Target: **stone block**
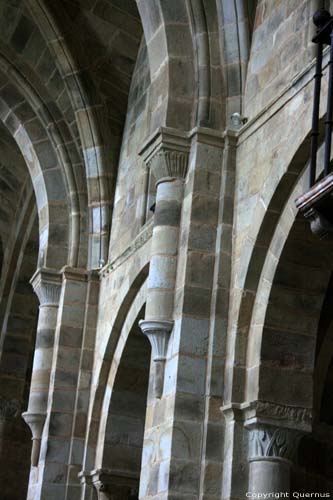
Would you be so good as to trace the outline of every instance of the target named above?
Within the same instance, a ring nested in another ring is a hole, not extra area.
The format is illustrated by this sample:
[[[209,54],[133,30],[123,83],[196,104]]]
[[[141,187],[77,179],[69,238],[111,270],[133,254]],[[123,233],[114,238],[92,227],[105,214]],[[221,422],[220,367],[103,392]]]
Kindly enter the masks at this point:
[[[209,197],[199,194],[201,195],[194,195],[192,202],[192,219],[193,223],[210,225],[215,226],[217,222],[218,210],[218,200],[214,198]]]
[[[205,356],[208,348],[209,324],[209,319],[197,318],[186,316],[184,316],[180,319],[176,319],[172,336],[170,340],[170,347],[172,354],[177,354],[177,352],[199,356]]]
[[[9,84],[7,84],[1,88],[0,94],[2,99],[3,99],[9,109],[14,107],[18,103],[22,103],[24,100],[18,89],[13,85]]]
[[[176,291],[176,311],[179,315],[182,305],[182,310],[183,314],[200,318],[201,317],[209,317],[210,312],[211,294],[209,290],[204,288],[198,287],[189,287]]]
[[[199,253],[200,252],[189,251],[187,258],[187,264],[186,281],[189,286],[200,286],[203,288],[211,289],[212,287],[213,276],[214,266],[214,255]]]
[[[64,484],[66,483],[67,475],[67,468],[65,464],[54,463],[50,463],[45,469],[44,477],[45,483],[58,484]]]
[[[178,226],[180,221],[181,209],[181,205],[172,201],[161,200],[157,203],[154,219],[154,224],[157,226]]]
[[[214,228],[201,224],[191,224],[189,232],[188,241],[188,248],[191,250],[201,251],[208,252],[214,252],[215,248],[216,232]]]
[[[59,498],[65,498],[65,496],[66,488],[64,484],[60,485],[52,484],[47,484],[43,486],[42,493],[48,500],[59,500]]]
[[[46,453],[45,456],[45,461],[50,461],[54,463],[67,463],[69,456],[70,444],[68,440],[55,438],[49,438],[48,440]],[[41,457],[42,461],[44,457]]]
[[[72,416],[70,413],[56,412],[51,412],[49,420],[49,435],[55,437],[63,437],[69,439],[71,435],[72,427]]]
[[[173,289],[175,284],[176,269],[177,263],[176,257],[164,255],[155,256],[151,260],[149,273],[148,286],[151,290],[152,288],[167,289]]]
[[[183,461],[174,459],[171,464],[170,468],[169,477],[169,491],[174,493],[183,494],[199,494],[199,479],[200,475],[199,470],[199,466],[195,462],[187,461]]]
[[[312,406],[313,383],[311,371],[298,371],[294,370],[277,368],[271,365],[262,365],[260,373],[260,381],[259,396],[260,398],[276,402],[281,404],[304,407],[308,408]]]
[[[178,362],[177,383],[177,390],[181,392],[200,395],[204,394],[205,388],[206,364],[206,360],[201,358],[194,358],[180,354]]]

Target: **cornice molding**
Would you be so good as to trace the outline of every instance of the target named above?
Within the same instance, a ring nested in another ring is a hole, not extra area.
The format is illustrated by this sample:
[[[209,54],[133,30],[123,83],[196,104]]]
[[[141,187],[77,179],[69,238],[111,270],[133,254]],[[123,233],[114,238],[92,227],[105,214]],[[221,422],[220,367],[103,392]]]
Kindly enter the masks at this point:
[[[301,431],[306,433],[311,432],[312,426],[312,414],[311,409],[307,408],[281,404],[269,401],[258,400],[250,403],[247,413],[246,427],[249,427],[253,424],[257,424],[270,425],[288,429]]]
[[[253,425],[268,425],[305,432],[311,432],[312,428],[312,413],[311,409],[302,407],[285,405],[265,400],[259,400],[255,401],[238,403],[231,403],[221,407],[221,411],[227,421],[232,420],[243,421],[248,429]]]

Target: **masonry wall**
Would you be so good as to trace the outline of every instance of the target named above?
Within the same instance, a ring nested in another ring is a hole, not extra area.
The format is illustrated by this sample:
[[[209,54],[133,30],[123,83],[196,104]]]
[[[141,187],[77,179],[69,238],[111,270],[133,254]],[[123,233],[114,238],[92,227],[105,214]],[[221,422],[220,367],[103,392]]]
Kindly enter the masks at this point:
[[[146,168],[138,154],[149,131],[149,92],[150,80],[147,49],[143,39],[140,47],[131,85],[128,102],[128,110],[119,162],[110,243],[109,262],[101,276],[101,285],[97,331],[96,336],[98,346],[95,358],[96,364],[96,379],[105,354],[106,349],[112,334],[111,343],[115,342],[121,326],[116,320],[119,309],[123,302],[129,307],[133,298],[126,300],[127,294],[135,289],[134,283],[149,261],[149,252],[152,229],[151,222],[146,224],[148,177]],[[142,275],[141,286],[147,275],[146,270]]]
[[[314,47],[311,41],[314,31],[312,16],[315,10],[315,3],[307,0],[291,1],[284,1],[274,0],[268,2],[261,0],[257,7],[246,82],[244,100],[244,113],[247,118],[253,118],[284,90],[287,83],[291,83],[295,77],[300,74],[313,58],[314,54]]]
[[[300,291],[295,280],[306,283],[313,267],[300,265],[296,273],[299,245],[311,246],[307,237],[298,239],[300,220],[295,226],[295,240],[289,238],[296,214],[294,198],[307,189],[306,169],[308,160],[314,71],[311,15],[320,2],[305,0],[264,0],[243,2],[243,12],[236,10],[242,3],[219,0],[223,17],[214,2],[139,1],[149,53],[143,35],[132,76],[132,67],[143,28],[134,0],[88,1],[81,13],[79,2],[59,2],[72,7],[71,16],[85,34],[75,42],[91,42],[89,58],[95,64],[84,68],[82,82],[86,82],[87,102],[81,102],[73,71],[66,87],[48,47],[26,10],[10,9],[9,0],[0,9],[5,20],[12,18],[2,39],[26,59],[26,65],[40,75],[46,98],[53,96],[70,127],[66,145],[75,139],[78,149],[73,158],[78,183],[63,187],[63,199],[56,200],[58,222],[60,202],[77,193],[79,204],[68,204],[68,217],[80,209],[80,251],[84,257],[88,248],[94,259],[61,260],[58,256],[58,243],[66,249],[65,233],[54,230],[55,258],[49,262],[63,286],[56,326],[50,330],[55,338],[40,468],[44,466],[44,480],[35,466],[29,492],[34,497],[34,487],[68,500],[93,500],[99,485],[92,478],[98,469],[117,469],[132,479],[136,493],[141,473],[140,498],[162,500],[178,498],[215,500],[243,498],[248,482],[248,435],[243,423],[259,398],[269,401],[280,418],[281,409],[294,419],[294,405],[301,407],[301,420],[312,404],[312,355],[315,348],[315,326],[326,290],[326,273],[312,312],[307,305],[312,283]],[[30,130],[42,166],[52,172],[54,153],[33,114],[19,126],[9,110],[28,113],[4,74],[0,74],[0,98],[7,103],[0,111],[14,136]],[[163,324],[170,337],[162,362],[166,364],[161,395],[154,392],[155,363],[151,358],[151,347],[138,326],[138,319]],[[159,175],[172,157],[171,168],[159,178],[161,188],[155,220],[149,210],[155,196],[155,181],[149,168]],[[17,310],[29,305],[20,281],[9,320],[16,319]],[[3,357],[11,368],[19,365],[11,338],[4,342]],[[320,119],[324,123],[328,53],[326,49]],[[236,126],[230,116],[220,117],[223,109],[237,110],[248,119]],[[51,187],[57,197],[62,188],[61,179],[71,179],[70,168],[59,175]],[[10,396],[1,380],[6,378],[6,362],[0,366],[0,396]],[[99,141],[100,126],[107,137],[108,119],[112,125],[110,145]],[[139,154],[151,130],[158,131],[145,150],[147,166]],[[0,207],[3,218],[15,212],[15,195],[6,207]],[[109,33],[108,58],[94,61],[94,51],[102,53]],[[252,36],[238,47],[239,37],[253,27]],[[152,303],[153,299],[167,290],[168,301]],[[101,233],[110,254],[100,252]],[[10,228],[0,224],[2,237],[10,234]],[[0,181],[9,176],[7,165],[0,173]],[[28,383],[21,379],[26,403]],[[119,160],[115,151],[123,133]],[[230,123],[234,128],[224,131],[220,123]],[[41,222],[51,205],[45,201]],[[227,84],[222,98],[222,80],[227,75]],[[82,160],[86,162],[87,180],[83,177]],[[24,141],[25,154],[30,153],[30,142]],[[67,43],[55,47],[62,55]],[[125,34],[124,26],[133,27],[133,33]],[[96,122],[92,107],[98,116],[107,116]],[[94,161],[106,157],[106,166]],[[23,159],[15,173],[23,172]],[[75,229],[72,218],[68,231]],[[149,2],[154,8],[144,11]],[[33,157],[33,169],[39,168]]]
[[[258,6],[256,25],[254,33],[244,103],[244,113],[250,119],[239,133],[237,152],[237,169],[235,203],[234,284],[237,291],[244,287],[252,289],[257,278],[256,271],[268,248],[281,212],[301,172],[305,169],[309,153],[309,135],[311,123],[314,66],[313,49],[305,32],[309,35],[311,30],[307,23],[311,16],[311,2],[303,2],[292,11],[290,2],[271,2],[269,7],[263,8],[263,3]],[[320,117],[324,115],[326,104],[327,70],[327,51],[324,58],[323,96],[321,100]],[[294,45],[294,50],[282,57],[282,46],[277,43],[280,38],[285,50]],[[302,25],[302,33],[298,36],[294,26]],[[261,247],[255,256],[252,250]],[[266,44],[266,36],[271,41]],[[270,81],[266,79],[265,75],[269,75]],[[279,68],[274,77],[275,68]]]
[[[128,101],[128,111],[124,130],[118,170],[111,234],[109,259],[111,263],[133,240],[146,220],[147,202],[148,176],[146,168],[138,153],[149,133],[150,115],[149,110],[150,78],[147,49],[144,39],[142,39],[135,68],[132,79]]]

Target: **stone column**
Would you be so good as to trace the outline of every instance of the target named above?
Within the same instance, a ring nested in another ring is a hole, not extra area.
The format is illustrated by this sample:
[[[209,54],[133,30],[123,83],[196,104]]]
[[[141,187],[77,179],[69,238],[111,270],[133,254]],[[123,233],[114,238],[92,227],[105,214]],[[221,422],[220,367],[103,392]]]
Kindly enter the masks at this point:
[[[303,434],[299,430],[275,426],[270,424],[254,423],[247,426],[250,434],[249,451],[249,484],[248,491],[253,494],[264,494],[281,493],[290,494],[290,470],[295,457],[299,441]]]
[[[148,166],[152,171],[157,182],[156,205],[155,209],[151,256],[148,283],[148,288],[145,320],[140,322],[141,331],[149,337],[152,348],[152,357],[155,365],[154,384],[154,393],[156,398],[161,398],[163,391],[164,373],[168,342],[173,326],[174,295],[177,266],[178,240],[185,178],[187,173],[189,149],[188,139],[184,136],[173,134],[169,131],[162,130],[152,142],[145,146],[144,158]]]
[[[30,281],[40,302],[33,367],[31,381],[28,409],[22,416],[30,428],[32,433],[32,438],[33,444],[32,448],[31,463],[34,467],[38,465],[40,450],[41,439],[47,411],[48,395],[53,353],[54,338],[56,326],[61,287],[61,275],[55,271],[50,269],[38,269]]]

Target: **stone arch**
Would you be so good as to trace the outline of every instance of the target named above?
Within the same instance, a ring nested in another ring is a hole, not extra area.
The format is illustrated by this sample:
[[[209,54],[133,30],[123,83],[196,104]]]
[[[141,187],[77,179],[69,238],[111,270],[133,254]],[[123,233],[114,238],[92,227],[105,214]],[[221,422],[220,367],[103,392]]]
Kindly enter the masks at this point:
[[[39,216],[40,230],[40,248],[39,265],[60,267],[66,264],[68,252],[68,240],[67,235],[69,231],[68,211],[67,202],[67,191],[64,185],[62,175],[58,167],[55,175],[49,173],[45,178],[42,173],[43,169],[41,162],[43,160],[33,146],[29,136],[18,120],[14,120],[14,129],[10,121],[10,117],[15,117],[15,113],[10,110],[4,101],[0,97],[1,114],[7,118],[2,121],[13,135],[26,161],[31,177],[34,186]],[[55,244],[51,244],[52,238],[56,234],[64,236],[65,245]],[[59,220],[59,211],[62,215],[62,224],[58,222]],[[58,193],[53,189],[58,186]],[[58,202],[62,201],[61,206]],[[49,151],[53,151],[51,147]]]
[[[16,215],[18,210],[18,206],[24,208],[25,206],[30,207],[28,211],[30,213],[35,202],[32,198],[34,197],[29,175],[23,158],[13,138],[11,137],[6,128],[0,120],[0,147],[1,151],[0,172],[1,212],[0,233],[0,237],[2,252],[3,265],[1,270],[0,291],[0,295],[3,296],[4,285],[6,280],[5,276],[8,268],[7,262],[11,254],[11,248],[15,244],[16,232],[14,229]],[[18,220],[18,226],[22,222]],[[21,219],[25,217],[22,213]],[[15,269],[15,262],[13,266]]]
[[[223,62],[221,65],[221,59],[219,49],[219,33],[220,29],[219,20],[219,2],[207,2],[204,0],[197,0],[188,4],[191,36],[192,36],[193,52],[195,57],[194,66],[196,73],[197,86],[196,93],[194,100],[194,112],[193,125],[201,126],[216,129],[225,128],[224,104],[223,99],[226,91],[224,85]]]
[[[248,371],[247,396],[249,400],[276,398],[278,404],[291,405],[312,409],[312,401],[313,395],[312,378],[314,367],[317,334],[321,311],[333,264],[333,254],[328,243],[316,240],[312,235],[308,223],[299,216],[294,219],[290,218],[292,223],[282,250],[279,245],[273,246],[263,269],[262,285],[259,289],[258,299],[255,304],[250,334],[250,343],[248,349]],[[274,390],[274,379],[277,383]],[[278,241],[274,237],[273,244]],[[254,383],[257,375],[258,382]]]
[[[252,34],[257,6],[257,0],[245,0],[232,2],[227,0],[217,0],[217,8],[219,19],[219,23],[222,27],[220,35],[223,58],[223,67],[225,76],[226,110],[225,123],[229,124],[232,113],[238,113],[242,114],[244,110],[243,96],[245,87],[247,72],[247,67],[250,53]]]
[[[37,211],[34,203],[27,203],[25,212],[10,259],[6,260],[5,265],[7,273],[3,273],[3,281],[1,289],[0,306],[1,329],[0,340],[0,423],[1,427],[0,460],[1,466],[0,485],[2,493],[7,499],[26,499],[30,467],[31,441],[31,435],[21,416],[21,412],[26,406],[28,401],[38,313],[38,301],[29,283],[31,277],[36,268],[38,253],[38,228]],[[13,482],[17,483],[16,488],[12,488]]]
[[[19,136],[21,146],[25,146],[24,154],[27,164],[33,160],[33,151],[38,152],[42,167],[42,172],[54,177],[53,192],[49,181],[47,190],[44,182],[40,180],[40,191],[44,201],[58,190],[67,190],[66,209],[58,204],[58,226],[49,226],[50,231],[45,231],[45,220],[49,218],[56,220],[51,214],[56,211],[54,206],[59,200],[53,199],[50,207],[38,200],[39,206],[45,209],[39,212],[41,225],[45,232],[41,236],[41,252],[46,256],[46,247],[49,251],[52,246],[47,244],[48,238],[56,240],[55,233],[63,236],[65,241],[64,250],[58,243],[58,252],[54,251],[54,256],[58,255],[59,265],[83,265],[85,248],[85,211],[84,193],[80,185],[82,177],[80,170],[80,154],[75,142],[75,127],[72,127],[73,119],[67,107],[63,84],[60,79],[45,43],[36,25],[26,9],[24,2],[19,1],[14,3],[4,0],[2,7],[0,47],[1,59],[1,77],[2,119],[11,134]],[[56,173],[48,163],[53,161],[56,156],[62,173],[55,180]],[[34,148],[30,147],[29,141],[34,144]],[[9,111],[15,107],[15,114]]]
[[[137,0],[138,7],[143,27],[145,39],[147,45],[151,79],[152,83],[151,102],[151,134],[160,126],[165,126],[185,130],[190,130],[196,126],[212,127],[218,129],[223,126],[223,108],[222,99],[223,95],[221,62],[218,48],[219,29],[216,3],[199,0],[189,3],[184,0],[178,1],[164,2],[160,0],[154,0],[148,4],[143,0]]]
[[[193,122],[194,86],[193,76],[196,72],[194,65],[195,58],[193,53],[189,14],[184,0],[168,2],[163,2],[159,0],[154,0],[148,4],[142,0],[138,0],[137,4],[143,26],[145,40],[147,45],[152,85],[152,109],[151,132],[160,126],[168,126],[188,130],[192,128]]]
[[[85,44],[74,44],[71,39],[71,32],[73,25],[66,11],[58,5],[56,9],[52,8],[51,3],[46,0],[29,0],[28,5],[35,21],[39,27],[48,46],[55,60],[56,64],[69,92],[80,136],[85,163],[89,213],[89,267],[94,268],[106,263],[108,256],[108,248],[113,206],[113,187],[116,174],[116,165],[119,146],[117,142],[119,133],[119,124],[109,125],[104,106],[93,80],[86,69],[87,59],[82,48]]]
[[[255,398],[255,395],[249,393],[258,388],[258,379],[256,382],[254,373],[251,373],[251,367],[260,365],[261,351],[261,341],[262,329],[265,319],[267,303],[268,304],[275,273],[284,247],[295,220],[297,212],[294,202],[295,198],[306,190],[306,178],[307,170],[305,172],[293,191],[276,225],[272,230],[272,236],[267,253],[262,256],[263,260],[260,267],[255,270],[259,271],[256,291],[253,297],[253,303],[252,308],[247,311],[251,315],[248,339],[247,349],[244,354],[246,357],[246,365],[248,372],[246,378],[246,386],[245,391],[247,399]]]
[[[289,183],[286,197],[281,197],[282,208],[276,212],[276,221],[271,231],[269,243],[263,257],[263,264],[251,270],[258,279],[253,300],[245,314],[249,315],[240,334],[245,336],[238,343],[238,359],[245,359],[244,379],[235,378],[242,388],[236,395],[245,402],[248,412],[253,407],[259,422],[264,421],[283,426],[288,421],[288,426],[311,430],[312,416],[318,414],[318,400],[316,393],[320,387],[320,368],[316,354],[320,345],[325,348],[325,339],[329,345],[330,338],[320,332],[323,327],[323,311],[327,310],[327,297],[331,304],[333,253],[332,242],[318,239],[312,235],[309,224],[297,211],[294,200],[307,190],[309,173],[303,161],[303,170],[294,183]],[[323,440],[323,427],[315,425],[313,420],[313,430],[302,439],[299,450],[299,460],[291,475],[292,491],[307,491],[315,486],[329,489],[332,484],[327,467],[332,456],[333,433],[328,433]],[[323,360],[322,372],[329,368],[327,360]],[[236,368],[236,377],[240,375],[237,369],[241,366],[242,360]],[[316,459],[325,455],[324,461]]]
[[[7,82],[7,74],[11,81],[3,85],[0,92],[1,112],[1,120],[14,138],[19,147],[27,165],[34,186],[39,214],[40,228],[40,255],[39,264],[52,266],[51,261],[60,267],[68,263],[73,266],[84,260],[85,228],[84,206],[79,207],[77,180],[80,168],[78,162],[75,174],[73,168],[73,151],[69,153],[65,138],[58,125],[59,115],[47,105],[35,89],[9,61],[5,56],[1,53],[0,62],[2,81]],[[61,236],[62,241],[56,241]],[[83,255],[79,255],[80,250]],[[28,104],[32,101],[33,105]]]
[[[265,322],[270,320],[274,310],[271,304],[275,299],[272,295],[273,285],[277,275],[283,258],[289,254],[296,253],[297,248],[290,248],[298,242],[298,247],[306,247],[308,257],[304,267],[317,259],[321,264],[317,265],[319,276],[322,272],[322,267],[329,269],[331,254],[328,244],[313,237],[306,221],[296,212],[295,199],[308,190],[309,167],[308,169],[309,133],[297,150],[287,170],[283,175],[269,203],[257,235],[247,271],[238,320],[238,330],[239,334],[236,357],[238,366],[245,366],[244,378],[245,382],[244,387],[245,391],[243,400],[252,401],[258,399],[259,381],[259,368],[262,362],[262,349],[267,348],[263,344]],[[317,334],[320,310],[328,284],[329,278],[325,275],[322,281],[323,286],[319,293],[317,302],[321,304],[316,314],[317,327],[311,328]],[[316,350],[316,336],[313,347],[309,351],[313,354],[312,365],[309,361],[308,369],[314,370],[314,358]],[[322,166],[323,143],[318,152],[319,157],[318,164]],[[287,274],[293,279],[292,265]],[[303,259],[301,250],[298,255],[299,263]],[[321,168],[316,173],[321,176]],[[317,248],[317,253],[310,249]],[[288,289],[284,294],[288,296]],[[240,392],[237,397],[242,397]]]
[[[93,470],[96,460],[97,438],[103,440],[103,430],[106,424],[105,419],[103,419],[102,410],[104,406],[108,401],[105,397],[107,390],[109,377],[115,376],[115,364],[111,375],[110,368],[116,350],[120,349],[119,356],[125,345],[120,340],[122,331],[125,324],[128,313],[131,309],[131,305],[136,302],[136,296],[141,297],[141,289],[144,289],[144,284],[148,275],[149,263],[145,265],[133,280],[130,285],[126,293],[116,314],[103,356],[103,360],[95,381],[93,381],[94,387],[89,413],[90,423],[87,431],[84,470]],[[128,323],[124,332],[129,335]]]
[[[261,294],[259,287],[268,282],[264,280],[263,270],[271,263],[273,250],[273,260],[277,248],[281,251],[296,213],[294,205],[294,201],[298,194],[302,194],[299,189],[307,190],[307,170],[310,147],[310,132],[302,138],[288,165],[279,176],[277,184],[272,192],[272,184],[268,178],[267,190],[264,185],[262,189],[263,196],[257,204],[253,217],[254,221],[261,221],[260,225],[249,243],[251,249],[247,262],[243,280],[239,279],[237,286],[241,287],[239,302],[236,322],[230,326],[234,334],[234,352],[231,356],[229,364],[226,369],[225,375],[226,399],[231,399],[239,402],[244,400],[247,385],[246,379],[248,343],[251,342],[249,333],[253,323],[253,314],[256,300]],[[323,136],[321,132],[319,156],[322,154],[322,144]],[[320,121],[320,130],[323,130],[323,117]],[[237,384],[232,383],[232,379],[237,380]],[[322,173],[318,170],[318,176]]]
[[[315,487],[320,491],[331,491],[333,484],[333,477],[330,465],[333,451],[332,406],[328,404],[331,399],[331,388],[327,391],[332,379],[332,332],[331,323],[332,283],[333,249],[332,242],[318,239],[312,235],[307,221],[297,214],[293,220],[290,216],[290,227],[282,250],[275,263],[271,262],[264,271],[266,285],[259,288],[262,292],[262,301],[255,304],[251,334],[252,341],[256,335],[258,344],[257,351],[260,365],[256,366],[252,363],[248,373],[247,396],[250,401],[254,399],[282,409],[287,407],[290,417],[290,424],[312,426],[312,431],[303,438],[300,444],[298,465],[292,472],[292,487],[296,491],[306,491]]]
[[[108,481],[112,489],[127,494],[138,494],[144,432],[150,368],[150,345],[148,339],[144,337],[138,325],[139,319],[144,319],[144,309],[146,297],[146,288],[144,284],[132,304],[125,321],[111,365],[106,390],[104,394],[98,441],[95,469],[108,470]]]
[[[104,444],[106,431],[109,421],[109,416],[108,414],[112,396],[112,389],[114,386],[117,373],[125,347],[131,331],[137,326],[136,324],[138,319],[143,319],[142,312],[144,308],[146,297],[146,281],[140,289],[131,305],[122,328],[112,360],[108,376],[107,385],[103,399],[101,419],[99,428],[98,449],[98,454],[96,458],[96,464],[97,468],[102,467],[103,465]]]

